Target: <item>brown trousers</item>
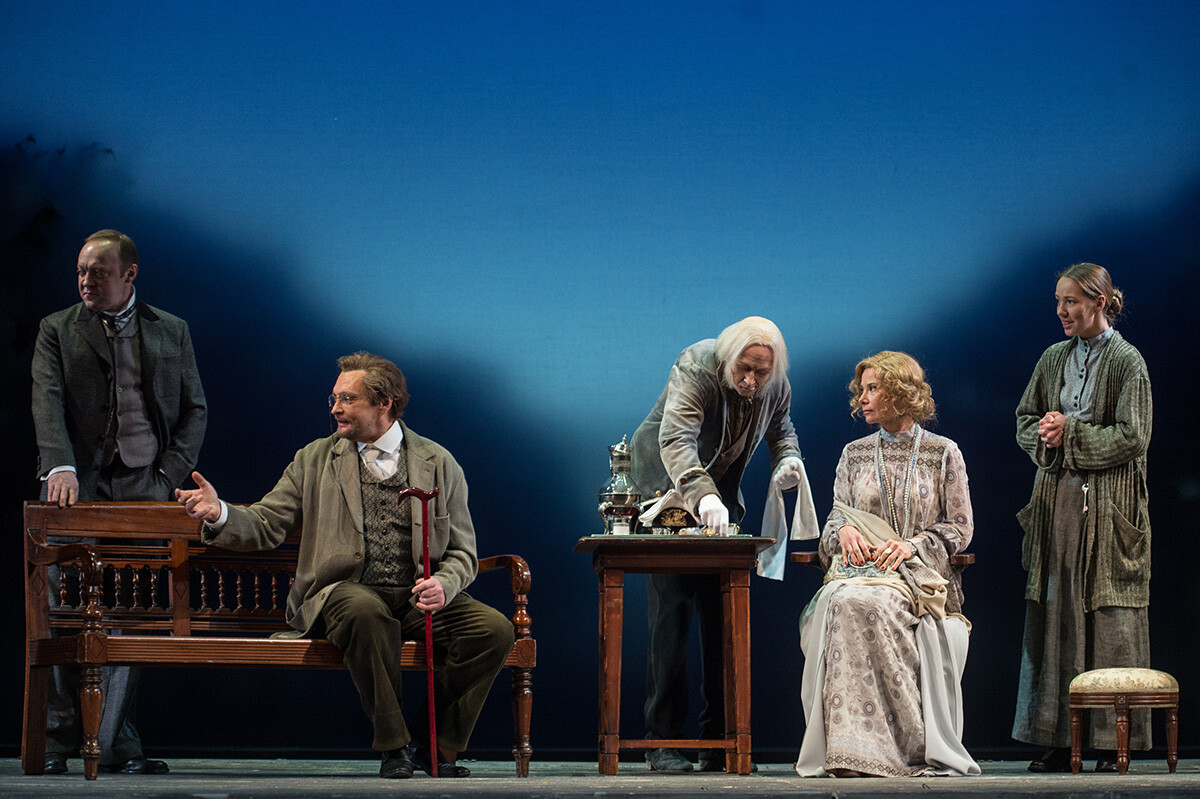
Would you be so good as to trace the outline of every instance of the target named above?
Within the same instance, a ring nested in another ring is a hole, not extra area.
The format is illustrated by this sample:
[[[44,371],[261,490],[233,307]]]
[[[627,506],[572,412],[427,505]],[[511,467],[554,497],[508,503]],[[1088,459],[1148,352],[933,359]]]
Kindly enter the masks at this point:
[[[414,608],[410,587],[366,586],[349,582],[338,585],[330,594],[320,615],[327,638],[340,648],[374,730],[373,748],[382,752],[405,746],[415,736],[402,716],[399,653],[402,640],[424,640],[424,613]],[[445,665],[437,674],[435,685],[435,717],[439,747],[456,752],[464,751],[491,686],[514,644],[514,631],[511,621],[496,610],[460,592],[449,604],[432,614],[434,650],[445,653]],[[427,730],[427,710],[423,709],[414,726],[419,731]]]

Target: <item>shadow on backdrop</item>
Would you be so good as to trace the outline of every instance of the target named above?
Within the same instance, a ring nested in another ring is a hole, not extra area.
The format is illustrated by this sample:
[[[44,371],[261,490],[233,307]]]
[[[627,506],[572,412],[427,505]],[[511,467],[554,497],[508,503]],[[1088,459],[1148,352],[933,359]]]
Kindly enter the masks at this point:
[[[582,440],[574,430],[549,427],[499,387],[502,364],[475,359],[447,344],[441,352],[410,351],[403,342],[374,338],[357,319],[333,318],[296,285],[287,250],[258,241],[238,242],[140,203],[117,154],[96,144],[47,149],[31,137],[0,151],[0,234],[8,311],[3,320],[4,475],[0,505],[6,562],[20,563],[21,501],[36,497],[35,449],[29,410],[29,366],[39,318],[75,302],[74,261],[83,236],[102,227],[129,231],[143,253],[138,297],[189,320],[211,413],[199,468],[231,502],[253,501],[270,489],[298,447],[330,432],[325,398],[336,376],[336,356],[359,349],[373,350],[399,363],[414,395],[404,418],[415,430],[448,446],[466,470],[481,554],[516,551],[529,559],[534,577],[531,607],[541,663],[533,678],[535,758],[594,752],[596,724],[596,585],[588,561],[570,552],[576,538],[597,531],[596,493],[607,473],[607,441]],[[939,405],[939,431],[960,443],[970,474],[979,562],[965,574],[966,613],[975,625],[964,684],[966,743],[979,757],[1025,751],[1010,736],[1023,618],[1020,532],[1014,517],[1031,494],[1034,466],[1015,444],[1013,411],[1040,352],[1062,335],[1052,317],[1054,273],[1084,259],[1107,265],[1128,298],[1128,314],[1117,326],[1144,354],[1156,389],[1155,434],[1150,451],[1151,520],[1156,535],[1151,613],[1153,664],[1185,680],[1192,662],[1186,644],[1200,634],[1185,547],[1200,503],[1200,479],[1189,444],[1196,439],[1189,411],[1198,386],[1195,370],[1172,356],[1194,340],[1187,324],[1198,316],[1190,279],[1199,264],[1200,178],[1162,206],[1088,220],[1051,242],[1012,243],[989,264],[963,266],[995,273],[986,290],[969,297],[946,296],[943,315],[915,322],[904,340],[865,340],[861,356],[886,348],[907,350],[925,365]],[[347,673],[159,669],[143,675],[140,723],[148,754],[244,752],[367,755],[370,732]],[[819,574],[791,566],[784,582],[753,581],[754,749],[783,758],[793,756],[801,734],[798,613],[819,586]],[[804,353],[804,341],[793,341],[794,418],[821,519],[829,511],[833,471],[843,444],[869,431],[849,418],[845,387],[854,365]],[[640,577],[627,581],[622,734],[641,735],[645,638],[644,594]],[[14,755],[20,746],[22,647],[7,646],[0,665],[0,753]],[[506,683],[501,675],[473,740],[473,752],[502,756],[512,741]],[[743,483],[749,506],[745,527],[756,531],[768,472],[764,454],[757,454]],[[0,586],[4,629],[23,630],[21,578],[15,569]],[[479,581],[471,593],[500,605],[504,592]],[[1180,740],[1186,751],[1200,743],[1200,728],[1184,724]],[[1198,701],[1184,688],[1180,710],[1190,719]],[[886,285],[864,289],[864,297],[887,297]],[[630,433],[642,419],[636,412],[625,423]],[[404,288],[420,308],[419,287]],[[579,462],[595,463],[587,474],[577,474]]]

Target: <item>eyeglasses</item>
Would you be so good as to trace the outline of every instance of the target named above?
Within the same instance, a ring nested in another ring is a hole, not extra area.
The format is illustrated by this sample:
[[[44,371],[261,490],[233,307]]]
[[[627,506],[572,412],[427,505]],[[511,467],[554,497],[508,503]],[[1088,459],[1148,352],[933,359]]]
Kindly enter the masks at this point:
[[[331,410],[338,402],[344,405],[350,405],[359,400],[361,398],[357,395],[343,393],[340,394],[331,394],[328,398],[328,404]]]

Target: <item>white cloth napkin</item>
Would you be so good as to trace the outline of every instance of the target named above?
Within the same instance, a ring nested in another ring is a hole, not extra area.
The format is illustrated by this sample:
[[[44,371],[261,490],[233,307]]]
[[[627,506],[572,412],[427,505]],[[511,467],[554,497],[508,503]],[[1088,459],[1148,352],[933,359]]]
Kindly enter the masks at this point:
[[[772,474],[763,515],[761,536],[775,538],[775,544],[760,553],[757,572],[760,576],[777,580],[783,580],[787,556],[786,540],[788,532],[783,495],[785,488]],[[811,494],[811,490],[802,459],[796,458],[799,463],[800,473],[796,486],[797,496],[791,524],[791,538],[797,540],[809,540],[819,538],[820,531]],[[780,463],[780,468],[792,458]]]

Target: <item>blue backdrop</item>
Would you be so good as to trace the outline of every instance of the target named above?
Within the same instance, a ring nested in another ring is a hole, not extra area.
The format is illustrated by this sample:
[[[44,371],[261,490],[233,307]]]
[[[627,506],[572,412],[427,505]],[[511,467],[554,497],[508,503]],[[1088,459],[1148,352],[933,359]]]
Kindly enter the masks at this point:
[[[1054,273],[1081,259],[1108,265],[1130,308],[1119,328],[1146,356],[1157,393],[1150,471],[1155,560],[1151,615],[1154,664],[1186,680],[1197,671],[1187,642],[1200,632],[1183,553],[1200,503],[1191,409],[1199,381],[1181,352],[1195,346],[1195,270],[1200,260],[1200,6],[1188,0],[1148,2],[860,2],[460,3],[202,2],[0,3],[0,223],[4,294],[4,520],[7,562],[17,562],[20,500],[36,496],[27,371],[38,318],[76,301],[73,264],[83,236],[105,226],[129,232],[140,248],[139,297],[190,320],[211,412],[200,468],[230,501],[253,501],[270,488],[298,446],[330,432],[325,405],[340,354],[364,348],[396,360],[414,393],[405,420],[455,453],[468,473],[481,552],[519,551],[531,562],[540,666],[535,676],[534,752],[584,753],[596,744],[596,588],[588,560],[570,552],[576,538],[599,530],[595,496],[607,477],[607,448],[645,417],[680,349],[751,313],[775,319],[790,345],[793,415],[822,518],[841,445],[868,430],[848,417],[845,388],[857,359],[883,348],[908,350],[926,365],[941,414],[936,430],[960,442],[971,477],[979,564],[966,573],[967,613],[975,625],[966,678],[966,743],[978,754],[1009,747],[1023,612],[1017,512],[1028,499],[1034,467],[1014,443],[1013,410],[1039,353],[1062,334],[1053,309]],[[366,750],[370,734],[346,674],[158,672],[145,675],[141,723],[150,755],[193,750]],[[798,616],[819,578],[793,569],[782,584],[755,579],[752,591],[755,750],[791,756],[800,738]],[[624,734],[641,735],[644,588],[633,578],[627,596]],[[14,752],[20,736],[21,648],[4,647],[0,749]],[[473,744],[483,753],[509,746],[506,687],[498,687]],[[744,484],[755,530],[768,475],[760,452]],[[16,566],[0,587],[9,631],[21,628]]]

